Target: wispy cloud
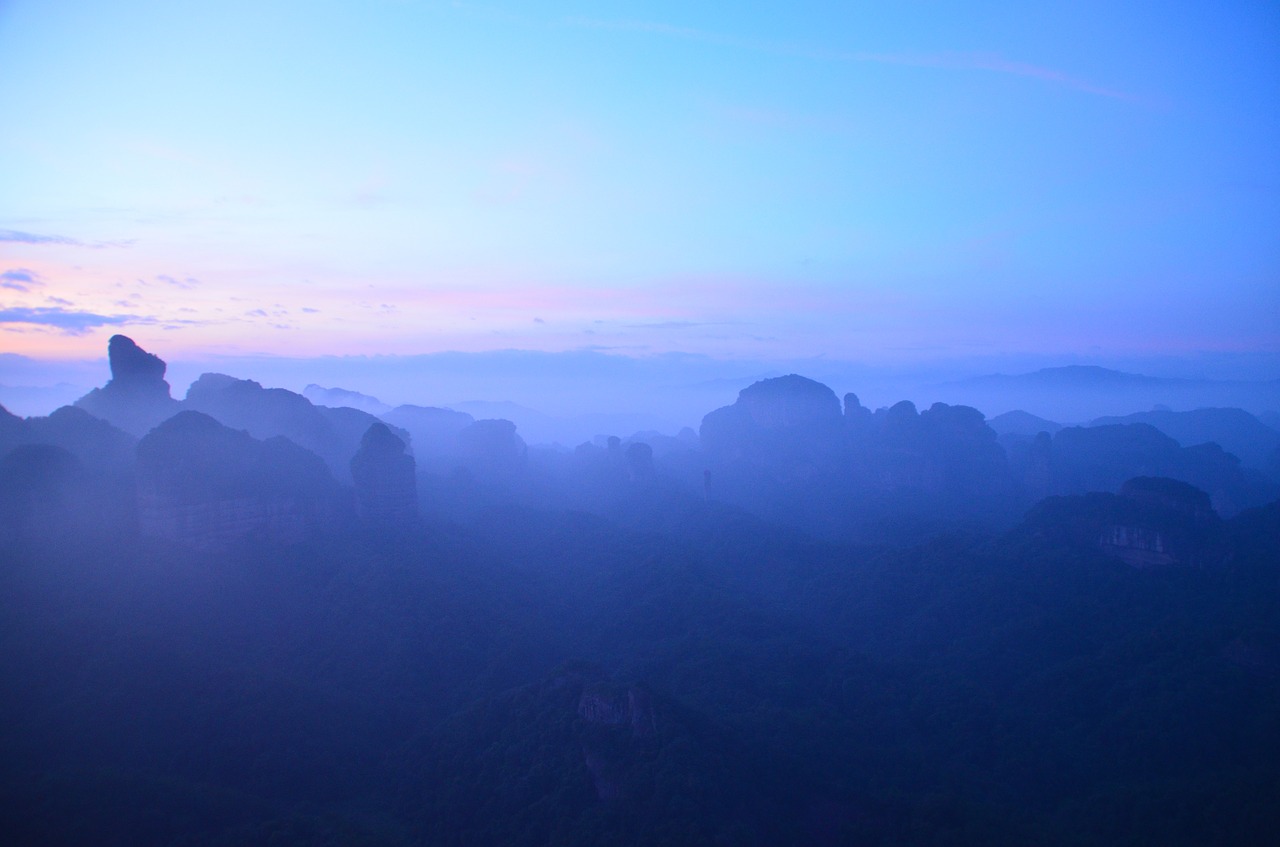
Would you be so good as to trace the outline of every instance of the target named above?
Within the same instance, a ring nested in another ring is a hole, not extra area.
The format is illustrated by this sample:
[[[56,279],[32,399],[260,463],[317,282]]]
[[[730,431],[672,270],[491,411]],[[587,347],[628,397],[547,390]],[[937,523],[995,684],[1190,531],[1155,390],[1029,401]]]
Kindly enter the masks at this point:
[[[744,38],[691,28],[674,26],[659,22],[638,20],[604,20],[581,17],[568,17],[562,23],[573,27],[642,33],[782,56],[806,58],[817,61],[849,63],[866,63],[972,71],[985,71],[1034,79],[1090,94],[1124,101],[1137,102],[1138,98],[1124,92],[1084,80],[1061,71],[1003,57],[997,54],[956,51],[916,53],[885,53],[866,51],[831,50],[784,42]]]
[[[157,275],[156,279],[165,284],[185,290],[191,290],[199,285],[199,280],[189,276],[180,279],[167,275]]]
[[[59,307],[46,307],[24,308],[20,307],[0,310],[0,324],[27,324],[54,327],[69,335],[81,335],[96,327],[141,322],[137,316],[129,315],[108,316],[84,311],[71,310]]]
[[[44,235],[11,230],[0,230],[0,242],[31,244],[48,244],[78,246],[84,246],[83,242],[76,239],[55,235]]]
[[[645,329],[672,330],[696,328],[702,327],[735,325],[735,322],[711,322],[689,321],[661,321],[655,322],[623,324],[622,327],[628,329]]]
[[[15,268],[0,273],[0,287],[21,292],[28,292],[33,287],[43,286],[39,273],[25,268]]]
[[[0,230],[0,243],[17,243],[33,245],[55,245],[85,247],[94,249],[128,247],[134,244],[133,240],[126,240],[87,242],[77,239],[59,235],[38,234],[14,230]]]

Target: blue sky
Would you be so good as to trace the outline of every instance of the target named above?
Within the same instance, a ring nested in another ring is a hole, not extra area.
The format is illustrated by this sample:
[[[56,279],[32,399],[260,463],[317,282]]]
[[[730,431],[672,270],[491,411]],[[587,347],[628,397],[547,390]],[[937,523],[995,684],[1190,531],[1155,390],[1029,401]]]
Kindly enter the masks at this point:
[[[688,3],[171,2],[9,0],[0,4],[0,114],[0,350],[39,359],[101,357],[108,335],[122,331],[173,360],[224,356],[411,355],[453,350],[606,351],[640,357],[675,352],[757,362],[818,358],[892,366],[937,361],[1126,361],[1198,358],[1280,361],[1280,12],[1274,4]]]

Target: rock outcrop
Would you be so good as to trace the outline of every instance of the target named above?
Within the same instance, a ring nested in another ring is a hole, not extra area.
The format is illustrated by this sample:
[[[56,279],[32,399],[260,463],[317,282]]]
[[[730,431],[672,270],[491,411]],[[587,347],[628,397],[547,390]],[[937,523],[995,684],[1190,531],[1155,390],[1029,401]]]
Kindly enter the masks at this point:
[[[657,727],[652,698],[647,690],[636,685],[620,686],[611,682],[599,682],[585,686],[578,704],[578,715],[591,724],[629,728],[634,738],[651,737],[656,734]]]
[[[1158,410],[1119,417],[1107,417],[1094,420],[1089,426],[1125,424],[1149,424],[1172,438],[1185,448],[1207,443],[1216,443],[1224,450],[1238,457],[1244,466],[1267,471],[1271,453],[1280,448],[1280,433],[1265,424],[1255,416],[1241,409],[1231,408],[1203,408],[1192,411],[1177,412],[1168,410]]]
[[[76,401],[75,405],[133,435],[141,436],[157,424],[179,410],[178,402],[170,396],[170,386],[164,379],[166,364],[161,358],[142,349],[131,339],[123,335],[115,335],[109,339],[108,350],[111,379],[104,387],[95,389]]]
[[[189,387],[184,404],[185,408],[207,414],[227,426],[243,430],[260,439],[282,436],[322,458],[336,478],[348,480],[350,459],[357,450],[365,433],[378,418],[354,408],[329,408],[315,405],[302,395],[280,388],[265,388],[256,381],[239,379],[221,374],[205,373]],[[397,431],[397,435],[407,442],[408,433]]]
[[[379,415],[384,421],[409,433],[412,439],[414,456],[420,468],[446,472],[453,468],[459,455],[460,449],[458,440],[459,434],[475,420],[470,414],[445,408],[403,405]]]
[[[1208,494],[1186,483],[1173,479],[1153,477],[1139,477],[1127,481],[1121,486],[1120,495],[1130,508],[1121,508],[1100,532],[1098,544],[1106,552],[1119,558],[1134,567],[1143,568],[1183,565],[1205,566],[1215,564],[1221,559],[1218,542],[1221,529],[1218,516],[1211,506]]]
[[[644,482],[654,479],[655,475],[653,448],[649,444],[642,441],[634,441],[625,449],[625,459],[629,477],[634,482]]]
[[[1209,443],[1185,447],[1147,423],[1135,423],[1064,428],[1053,436],[1050,459],[1053,491],[1060,493],[1075,493],[1087,491],[1118,491],[1125,480],[1139,476],[1172,478],[1188,483],[1208,493],[1214,509],[1227,516],[1274,499],[1280,487],[1264,478],[1261,473],[1243,469],[1238,458],[1224,451],[1217,444]]]
[[[517,433],[516,425],[510,421],[502,419],[486,419],[473,422],[458,433],[459,456],[464,467],[482,481],[490,483],[508,483],[523,474],[527,466],[528,452],[526,444]]]
[[[1028,515],[1023,528],[1057,543],[1093,548],[1139,569],[1170,567],[1216,567],[1225,560],[1224,525],[1211,507],[1207,493],[1179,480],[1154,477],[1141,477],[1128,480],[1122,485],[1120,494],[1097,492],[1081,495],[1050,497],[1038,504]]]
[[[416,483],[416,469],[414,458],[406,453],[406,444],[383,423],[379,422],[371,425],[363,437],[360,448],[351,461],[351,472],[355,485],[358,509],[361,518],[370,523],[382,526],[407,525],[416,518],[418,506]]]
[[[230,429],[206,414],[185,410],[161,424],[139,442],[137,450],[137,480],[139,523],[143,534],[178,541],[200,548],[217,549],[249,535],[283,544],[306,540],[334,517],[339,499],[336,485],[319,457],[282,437],[259,441],[245,432]]]
[[[114,473],[126,473],[132,470],[136,439],[118,428],[78,407],[65,405],[46,417],[19,418],[8,413],[0,406],[0,456],[21,445],[45,444],[58,446],[68,451],[89,469]]]
[[[304,388],[303,396],[315,405],[332,408],[351,408],[379,416],[392,408],[374,397],[358,392],[340,388],[327,388],[314,384],[309,384]]]
[[[715,410],[704,417],[699,434],[703,448],[714,461],[744,460],[780,467],[829,458],[833,444],[841,440],[843,415],[839,399],[829,387],[802,376],[792,374],[787,376],[761,380],[742,390],[734,404]]]
[[[836,424],[842,415],[840,402],[834,392],[826,385],[796,374],[758,381],[740,392],[737,403],[745,409],[756,424],[767,429],[787,427],[812,427]]]

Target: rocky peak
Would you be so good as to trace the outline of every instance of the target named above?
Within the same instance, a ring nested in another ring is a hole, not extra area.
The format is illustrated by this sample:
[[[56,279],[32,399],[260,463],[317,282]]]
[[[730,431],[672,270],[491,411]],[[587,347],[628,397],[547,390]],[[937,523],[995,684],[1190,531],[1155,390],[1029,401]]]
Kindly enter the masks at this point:
[[[129,337],[118,334],[110,338],[108,344],[108,358],[113,384],[135,386],[154,386],[163,385],[165,396],[169,395],[169,386],[164,380],[167,365],[160,357],[144,350]]]
[[[654,469],[653,450],[649,444],[641,441],[635,441],[628,446],[625,452],[625,458],[630,478],[635,481],[652,479],[655,473]]]
[[[746,409],[757,424],[766,428],[828,424],[839,421],[842,414],[840,400],[828,386],[797,374],[758,381],[740,392],[737,403]]]
[[[179,404],[170,395],[170,386],[164,379],[166,364],[161,358],[144,350],[126,335],[117,335],[110,337],[107,354],[112,378],[104,387],[95,389],[77,401],[75,405],[98,417],[136,436],[141,436],[177,410]]]
[[[407,454],[405,442],[395,435],[386,424],[378,422],[369,426],[362,439],[360,448],[351,461],[351,472],[355,485],[361,517],[370,522],[381,524],[405,523],[413,519],[417,512],[416,465],[413,457]]]
[[[1216,516],[1207,493],[1188,483],[1174,479],[1159,477],[1137,477],[1127,481],[1121,486],[1120,494],[1146,507],[1191,517],[1199,521],[1209,520]]]

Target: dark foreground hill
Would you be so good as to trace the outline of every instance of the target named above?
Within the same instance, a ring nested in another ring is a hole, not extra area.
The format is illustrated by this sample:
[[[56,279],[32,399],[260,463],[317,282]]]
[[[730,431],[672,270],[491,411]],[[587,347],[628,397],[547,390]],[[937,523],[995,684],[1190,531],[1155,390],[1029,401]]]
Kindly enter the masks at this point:
[[[0,823],[14,843],[202,844],[1273,844],[1280,822],[1280,505],[1221,521],[1207,510],[1205,494],[1146,482],[1122,496],[1055,498],[1005,536],[944,536],[922,546],[889,551],[818,543],[718,504],[692,501],[660,513],[631,513],[630,525],[584,514],[492,505],[462,524],[430,520],[418,529],[377,533],[356,525],[318,541],[286,546],[259,539],[203,554],[119,528],[8,539],[0,553]],[[1169,533],[1207,554],[1138,569],[1102,540],[1111,526]]]

